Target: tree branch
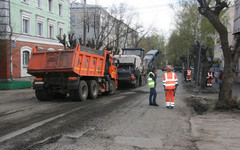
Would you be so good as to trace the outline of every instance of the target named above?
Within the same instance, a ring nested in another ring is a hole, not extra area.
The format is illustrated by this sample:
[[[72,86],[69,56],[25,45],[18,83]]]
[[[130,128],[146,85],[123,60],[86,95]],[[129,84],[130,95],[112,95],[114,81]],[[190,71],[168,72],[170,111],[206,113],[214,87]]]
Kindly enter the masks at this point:
[[[224,1],[216,0],[215,10],[213,11],[218,17],[220,13],[224,8],[228,8],[228,4]]]

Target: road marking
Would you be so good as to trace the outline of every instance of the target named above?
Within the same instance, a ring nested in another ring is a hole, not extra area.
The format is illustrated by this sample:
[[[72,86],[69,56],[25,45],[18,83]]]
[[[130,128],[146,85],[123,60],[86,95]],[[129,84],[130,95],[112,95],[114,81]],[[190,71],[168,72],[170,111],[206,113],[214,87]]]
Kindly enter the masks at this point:
[[[10,133],[1,137],[0,138],[0,142],[2,142],[6,140],[10,139],[14,137],[29,131],[33,129],[43,125],[49,122],[64,116],[75,111],[82,109],[82,108],[86,106],[81,106],[83,107],[79,107],[70,111],[56,116],[48,119],[46,119],[42,121],[38,122],[26,127]],[[118,99],[117,100],[122,98],[122,96],[121,96],[117,98],[115,96],[114,100]],[[132,93],[134,93],[133,91]]]
[[[0,138],[0,142],[2,142],[6,140],[10,139],[14,137],[29,131],[33,129],[43,125],[49,122],[64,116],[68,114],[78,110],[82,108],[83,107],[79,107],[79,108],[74,109],[70,111],[56,116],[42,121],[35,123],[29,126],[13,132],[8,134],[1,137]]]

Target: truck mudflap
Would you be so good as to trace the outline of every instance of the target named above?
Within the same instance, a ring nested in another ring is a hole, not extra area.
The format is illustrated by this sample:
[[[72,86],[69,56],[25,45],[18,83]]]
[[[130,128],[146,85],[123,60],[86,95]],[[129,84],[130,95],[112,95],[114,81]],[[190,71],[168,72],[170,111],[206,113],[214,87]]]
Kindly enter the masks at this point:
[[[44,87],[44,82],[42,81],[38,82],[33,82],[33,89],[38,90],[42,90]]]
[[[79,87],[79,85],[80,77],[72,77],[74,78],[69,77],[67,83],[67,89],[69,90],[78,89]]]

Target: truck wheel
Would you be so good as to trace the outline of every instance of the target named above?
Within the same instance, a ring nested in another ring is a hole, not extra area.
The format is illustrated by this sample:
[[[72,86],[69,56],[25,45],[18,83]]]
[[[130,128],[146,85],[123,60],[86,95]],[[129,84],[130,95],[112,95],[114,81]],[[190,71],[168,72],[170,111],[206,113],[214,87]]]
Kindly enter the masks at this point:
[[[40,101],[45,101],[49,100],[49,95],[47,89],[43,89],[41,90],[35,90],[35,94],[36,98]]]
[[[83,101],[87,99],[88,93],[88,86],[86,82],[87,81],[81,80],[79,84],[79,86],[78,90],[75,90],[74,92],[74,96],[76,100]]]
[[[75,91],[77,90],[72,90],[74,89],[70,90],[68,91],[70,92],[68,92],[70,96],[70,100],[71,99],[75,101],[77,100],[75,97]]]
[[[88,88],[88,96],[90,99],[94,99],[97,98],[98,94],[98,83],[94,80],[89,80],[88,82],[87,80]]]
[[[109,94],[114,94],[116,90],[116,82],[115,84],[114,80],[110,80],[109,87],[108,95]]]

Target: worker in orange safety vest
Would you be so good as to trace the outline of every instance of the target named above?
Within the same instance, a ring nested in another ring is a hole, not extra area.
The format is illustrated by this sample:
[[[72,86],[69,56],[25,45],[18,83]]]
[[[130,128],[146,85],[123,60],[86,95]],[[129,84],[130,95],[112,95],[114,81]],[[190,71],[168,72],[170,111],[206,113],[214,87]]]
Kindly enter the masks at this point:
[[[171,108],[171,110],[174,106],[174,100],[175,94],[178,84],[178,79],[176,73],[175,73],[171,71],[171,67],[169,65],[167,68],[166,66],[166,71],[168,71],[164,74],[163,79],[163,84],[165,92],[166,98],[166,106],[167,108]]]
[[[207,78],[206,76],[207,83],[207,87],[211,86],[210,87],[212,86],[211,80],[212,82],[213,76],[213,72],[212,74],[211,69],[208,73]]]
[[[190,81],[191,83],[191,70],[192,69],[188,68],[187,73],[187,82]]]

